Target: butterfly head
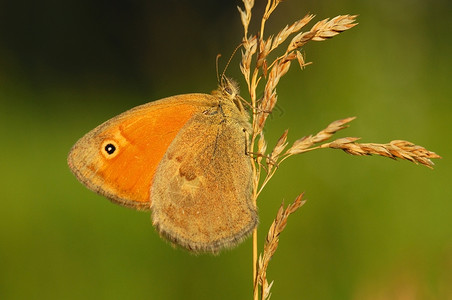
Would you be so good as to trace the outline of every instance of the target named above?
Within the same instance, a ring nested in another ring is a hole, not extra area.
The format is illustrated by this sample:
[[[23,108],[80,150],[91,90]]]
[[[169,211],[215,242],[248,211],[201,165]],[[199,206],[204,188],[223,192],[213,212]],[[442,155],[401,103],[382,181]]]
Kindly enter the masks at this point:
[[[233,102],[238,97],[240,92],[239,90],[238,83],[232,79],[225,76],[223,76],[219,84],[219,86],[217,90],[222,98],[226,99]]]

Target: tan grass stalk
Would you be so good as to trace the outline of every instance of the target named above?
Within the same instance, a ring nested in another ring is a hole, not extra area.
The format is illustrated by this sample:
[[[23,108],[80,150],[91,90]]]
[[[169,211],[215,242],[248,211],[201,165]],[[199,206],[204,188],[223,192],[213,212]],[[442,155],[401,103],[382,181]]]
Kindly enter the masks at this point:
[[[257,206],[257,200],[263,189],[275,173],[281,163],[286,159],[294,155],[325,148],[340,149],[352,155],[378,155],[394,159],[398,158],[431,167],[433,166],[432,158],[441,158],[436,154],[412,143],[400,140],[393,141],[387,144],[379,144],[373,143],[361,144],[357,143],[358,138],[342,138],[326,143],[335,133],[348,127],[354,117],[338,120],[331,123],[324,129],[314,135],[309,135],[297,140],[288,148],[288,129],[283,133],[274,146],[267,155],[267,144],[263,132],[268,116],[275,107],[278,100],[277,87],[280,80],[289,71],[292,61],[296,59],[302,70],[308,64],[300,51],[309,41],[323,41],[333,37],[357,25],[355,15],[342,15],[329,19],[325,19],[318,22],[308,31],[301,31],[315,16],[310,14],[286,26],[275,35],[264,36],[266,22],[282,0],[267,0],[267,4],[261,20],[260,29],[258,35],[249,35],[249,28],[254,0],[242,0],[244,9],[238,8],[244,30],[242,45],[240,68],[246,82],[249,95],[249,104],[252,109],[252,128],[249,151],[253,169],[253,201]],[[257,227],[253,232],[253,273],[254,299],[259,300],[259,290],[261,299],[269,299],[272,283],[268,284],[266,272],[270,259],[276,251],[279,241],[279,236],[286,226],[288,216],[304,204],[301,194],[294,202],[285,209],[281,206],[275,219],[268,232],[263,251],[258,259]],[[270,53],[279,49],[287,41],[289,41],[284,51],[270,62],[267,61]],[[263,96],[258,100],[257,91],[261,82],[263,86]]]
[[[292,204],[289,204],[285,210],[284,207],[284,203],[282,203],[277,213],[276,217],[272,223],[268,232],[264,245],[264,249],[261,255],[259,256],[258,267],[257,281],[261,287],[261,299],[269,299],[271,295],[270,290],[274,282],[268,283],[266,274],[269,262],[275,253],[279,244],[279,237],[282,232],[287,224],[288,217],[297,210],[303,205],[305,204],[306,200],[302,200],[304,194],[299,194]],[[257,288],[259,286],[255,285],[255,294],[258,293]]]

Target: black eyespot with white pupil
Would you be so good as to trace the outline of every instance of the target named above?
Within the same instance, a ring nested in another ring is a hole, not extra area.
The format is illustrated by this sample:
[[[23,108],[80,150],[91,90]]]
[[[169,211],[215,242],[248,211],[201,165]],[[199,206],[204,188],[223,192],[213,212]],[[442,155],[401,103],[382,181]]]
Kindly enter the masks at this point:
[[[115,145],[114,145],[110,143],[108,143],[104,148],[105,152],[109,154],[110,155],[112,155],[116,150],[116,149]]]
[[[100,146],[99,151],[102,156],[107,159],[112,159],[116,157],[119,154],[120,150],[119,144],[114,140],[112,139],[106,139],[108,140],[104,140]]]

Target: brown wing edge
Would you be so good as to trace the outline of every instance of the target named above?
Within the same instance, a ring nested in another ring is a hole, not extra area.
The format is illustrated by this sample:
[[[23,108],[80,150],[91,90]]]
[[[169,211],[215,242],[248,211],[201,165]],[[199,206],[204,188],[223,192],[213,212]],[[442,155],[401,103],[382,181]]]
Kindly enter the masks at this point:
[[[243,228],[243,230],[233,236],[213,241],[210,244],[206,245],[189,240],[178,237],[173,233],[163,230],[158,222],[153,224],[160,236],[168,241],[175,247],[181,247],[192,252],[196,254],[208,253],[217,254],[224,249],[231,249],[233,248],[247,238],[258,224],[259,223],[257,209],[251,209],[251,221],[248,226]]]

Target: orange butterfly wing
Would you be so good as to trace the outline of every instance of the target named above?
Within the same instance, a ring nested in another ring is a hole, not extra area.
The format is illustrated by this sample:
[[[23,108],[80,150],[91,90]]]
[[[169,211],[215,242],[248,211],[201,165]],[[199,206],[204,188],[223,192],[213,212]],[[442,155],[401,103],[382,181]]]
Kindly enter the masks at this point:
[[[140,209],[150,209],[150,190],[154,175],[160,161],[171,143],[179,131],[200,107],[200,100],[195,100],[203,94],[187,94],[189,95],[174,96],[136,107],[113,118],[100,125],[85,135],[73,146],[68,157],[68,163],[72,171],[80,181],[92,190],[122,205]],[[113,155],[109,155],[105,149],[108,145],[112,145],[116,148]]]

